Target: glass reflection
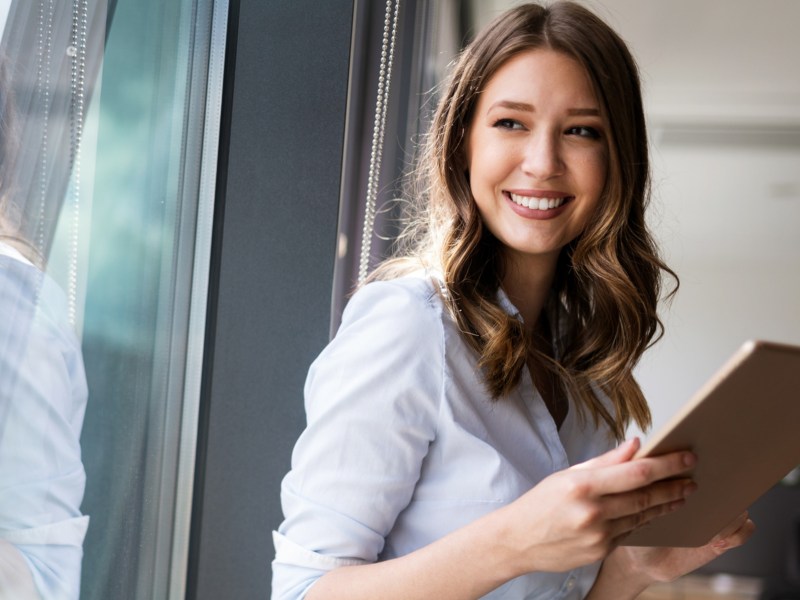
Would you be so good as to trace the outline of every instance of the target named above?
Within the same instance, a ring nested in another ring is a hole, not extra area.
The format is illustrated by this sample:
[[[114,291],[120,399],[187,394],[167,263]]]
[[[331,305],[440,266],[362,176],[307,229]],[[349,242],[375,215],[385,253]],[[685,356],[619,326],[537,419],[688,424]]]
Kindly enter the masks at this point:
[[[80,137],[73,137],[68,144],[72,152],[56,153],[64,125],[73,126],[70,118],[50,113],[59,103],[51,89],[43,87],[43,56],[37,56],[35,78],[18,57],[12,35],[4,35],[0,79],[0,144],[2,160],[0,182],[0,598],[23,600],[30,598],[60,599],[77,598],[79,594],[83,542],[90,519],[80,512],[86,478],[81,456],[80,439],[88,393],[80,345],[74,329],[74,306],[63,291],[45,271],[47,248],[54,232],[45,215],[58,216]],[[56,70],[49,72],[54,82],[69,59],[49,62]],[[76,88],[62,100],[71,107],[78,98]],[[11,10],[11,18],[18,19],[25,11]]]
[[[211,48],[212,16],[228,14],[226,3],[194,0],[0,0],[0,55],[8,76],[0,82],[0,455],[0,598],[85,599],[182,597],[191,492],[191,429],[183,430],[185,409],[191,415],[199,394],[186,398],[183,386],[196,383],[185,374],[187,355],[199,366],[202,349],[202,316],[189,326],[195,279],[203,279],[196,248],[206,248],[194,234],[200,205],[210,219],[213,194],[200,189],[201,159],[204,155],[208,66],[212,50],[224,58],[224,47]]]
[[[0,239],[0,397],[0,584],[0,598],[19,599],[38,598],[78,598],[83,541],[89,518],[81,514],[80,506],[86,484],[79,441],[87,399],[87,388],[80,346],[68,320],[67,302],[63,291],[23,253],[6,240]]]

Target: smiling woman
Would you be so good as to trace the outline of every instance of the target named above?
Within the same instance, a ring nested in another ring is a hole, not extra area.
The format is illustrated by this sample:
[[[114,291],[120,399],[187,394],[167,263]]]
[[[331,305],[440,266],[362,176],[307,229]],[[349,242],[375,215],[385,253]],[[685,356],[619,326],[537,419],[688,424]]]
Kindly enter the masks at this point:
[[[351,299],[335,338],[311,366],[305,387],[308,425],[298,441],[281,491],[285,520],[275,535],[273,599],[400,598],[633,598],[652,582],[678,577],[748,538],[753,528],[745,514],[700,549],[627,550],[618,546],[628,533],[661,514],[678,509],[695,486],[685,475],[697,459],[688,451],[633,461],[637,440],[614,447],[631,421],[646,427],[650,413],[631,370],[661,327],[656,312],[662,272],[671,273],[658,256],[643,217],[648,198],[647,142],[636,66],[624,43],[604,22],[578,4],[557,1],[548,7],[526,3],[498,17],[460,54],[435,114],[418,167],[422,191],[400,255],[382,264]]]

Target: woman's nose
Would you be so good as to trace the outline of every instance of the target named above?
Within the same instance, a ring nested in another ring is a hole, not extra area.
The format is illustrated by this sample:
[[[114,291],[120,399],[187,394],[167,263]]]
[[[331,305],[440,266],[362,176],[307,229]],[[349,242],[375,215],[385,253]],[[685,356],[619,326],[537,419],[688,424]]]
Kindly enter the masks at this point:
[[[522,168],[525,173],[540,180],[545,180],[563,173],[563,164],[556,135],[543,131],[532,134],[526,146],[522,164]]]

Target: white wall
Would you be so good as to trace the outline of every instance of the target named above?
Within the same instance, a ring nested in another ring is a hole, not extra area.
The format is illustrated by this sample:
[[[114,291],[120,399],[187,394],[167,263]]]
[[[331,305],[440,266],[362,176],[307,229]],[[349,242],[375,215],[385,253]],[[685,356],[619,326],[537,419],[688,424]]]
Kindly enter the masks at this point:
[[[654,166],[658,183],[653,223],[666,257],[681,279],[681,287],[672,305],[664,310],[666,334],[663,340],[649,351],[636,373],[653,408],[655,430],[747,339],[758,338],[800,344],[800,163],[800,145],[743,145],[730,140],[724,145],[661,142],[655,147]]]
[[[746,339],[760,338],[800,344],[800,67],[800,40],[792,28],[800,19],[800,1],[768,0],[755,4],[741,0],[605,0],[591,3],[613,23],[630,44],[642,70],[653,151],[654,205],[649,217],[668,262],[679,274],[682,285],[672,305],[663,311],[667,335],[647,353],[636,373],[652,407],[655,432]]]

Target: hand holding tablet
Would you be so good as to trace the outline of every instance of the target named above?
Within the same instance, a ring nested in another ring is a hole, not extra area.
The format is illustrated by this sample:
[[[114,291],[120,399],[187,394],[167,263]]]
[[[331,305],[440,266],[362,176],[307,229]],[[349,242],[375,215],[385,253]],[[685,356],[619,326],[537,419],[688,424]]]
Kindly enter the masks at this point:
[[[673,513],[657,518],[625,538],[624,545],[694,547],[703,545],[800,463],[800,347],[763,341],[752,341],[746,343],[675,416],[669,423],[643,446],[636,457],[659,455],[678,450],[691,449],[700,459],[691,476],[698,485],[697,491],[688,498],[685,506]]]

